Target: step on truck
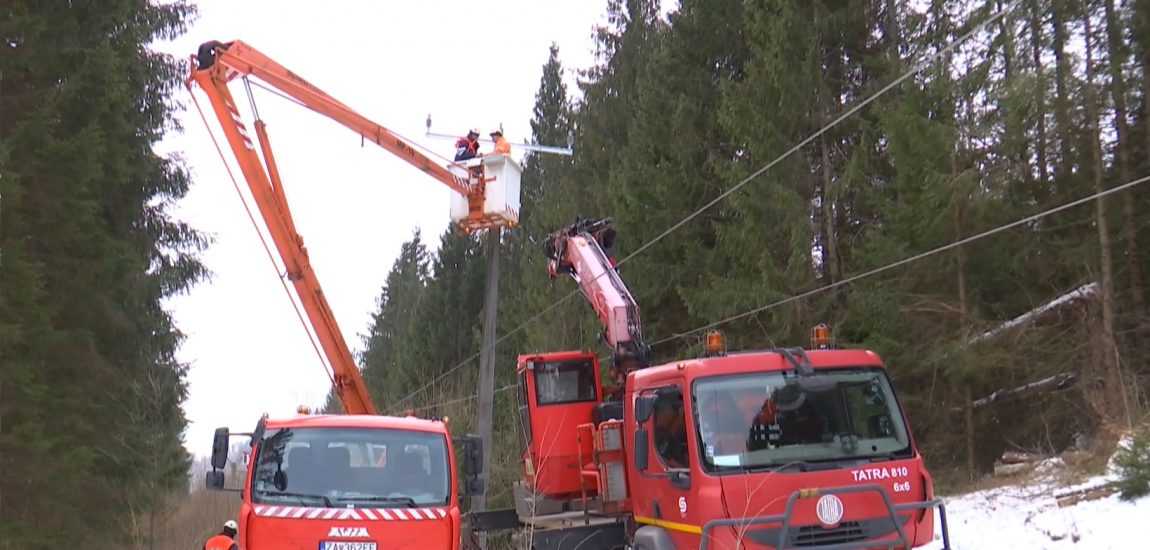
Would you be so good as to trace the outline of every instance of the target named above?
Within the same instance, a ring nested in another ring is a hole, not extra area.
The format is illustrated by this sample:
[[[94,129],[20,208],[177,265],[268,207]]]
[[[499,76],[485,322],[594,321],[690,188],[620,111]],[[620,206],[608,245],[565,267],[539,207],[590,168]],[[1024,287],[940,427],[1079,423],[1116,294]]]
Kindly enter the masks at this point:
[[[515,508],[471,515],[470,526],[477,530],[516,529],[523,548],[542,550],[601,548],[636,550],[830,548],[908,548],[922,546],[939,537],[949,549],[945,507],[933,492],[933,483],[881,358],[869,350],[833,349],[828,326],[815,327],[810,347],[738,352],[726,350],[722,333],[708,332],[703,356],[647,366],[637,309],[607,252],[615,239],[608,220],[583,220],[552,235],[547,247],[552,275],[570,273],[604,325],[603,338],[612,351],[608,380],[616,387],[604,388],[597,354],[579,351],[520,355],[517,361],[518,407],[524,429],[523,476],[514,488]]]

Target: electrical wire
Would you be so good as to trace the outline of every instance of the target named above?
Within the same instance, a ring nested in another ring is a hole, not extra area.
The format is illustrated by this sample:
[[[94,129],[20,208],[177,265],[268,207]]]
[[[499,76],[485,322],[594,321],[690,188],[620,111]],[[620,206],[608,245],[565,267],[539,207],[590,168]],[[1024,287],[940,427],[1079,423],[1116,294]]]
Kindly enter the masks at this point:
[[[480,356],[485,348],[481,347],[481,349],[442,373],[436,376],[430,381],[402,398],[393,405],[393,411],[403,410],[401,405],[432,386],[444,378],[464,367]],[[543,315],[553,310],[580,291],[576,289],[543,310],[535,314],[527,320],[521,323],[515,328],[497,339],[492,345],[495,346],[521,331]]]
[[[408,409],[412,411],[418,411],[429,410],[444,406],[473,400],[477,398],[477,394],[471,394],[464,397],[425,405]],[[511,384],[495,389],[493,394],[497,394],[517,387],[516,384]]]
[[[646,250],[701,214],[763,174],[842,122],[942,57],[948,54],[1020,4],[1022,0],[1015,0],[975,26],[948,45],[922,59],[909,70],[858,103],[759,169],[749,175],[629,254],[617,263],[619,267]],[[443,373],[398,401],[397,406],[405,402],[430,387],[443,378],[469,363],[485,351],[486,347],[482,347],[479,351]],[[495,341],[495,345],[512,335],[517,333],[579,292],[579,289],[575,289],[544,310],[534,315],[511,331]],[[605,271],[590,282],[603,276]]]
[[[1150,176],[1145,176],[1115,187],[1101,191],[988,230],[896,261],[821,287],[782,299],[693,329],[664,338],[653,343],[652,347],[697,333],[803,299],[911,263],[1017,227],[1045,217],[1125,190],[1149,181]]]

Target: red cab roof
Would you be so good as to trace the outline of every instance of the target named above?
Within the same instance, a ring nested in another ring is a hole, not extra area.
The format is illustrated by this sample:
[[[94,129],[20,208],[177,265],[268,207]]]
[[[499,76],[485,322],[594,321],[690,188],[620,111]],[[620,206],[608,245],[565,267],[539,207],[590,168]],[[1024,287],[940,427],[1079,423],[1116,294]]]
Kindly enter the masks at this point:
[[[366,428],[389,429],[442,433],[447,433],[447,427],[442,421],[411,417],[398,417],[374,415],[301,415],[297,417],[268,419],[266,424],[268,429],[289,427],[296,428]]]
[[[737,374],[753,372],[789,370],[794,367],[779,351],[734,352],[721,356],[696,358],[676,361],[640,370],[634,372],[635,382],[642,387],[649,387],[661,380],[677,376],[676,371],[687,371],[690,378],[716,375]],[[881,358],[873,351],[854,349],[836,349],[832,350],[804,350],[814,369],[852,367],[884,367]]]

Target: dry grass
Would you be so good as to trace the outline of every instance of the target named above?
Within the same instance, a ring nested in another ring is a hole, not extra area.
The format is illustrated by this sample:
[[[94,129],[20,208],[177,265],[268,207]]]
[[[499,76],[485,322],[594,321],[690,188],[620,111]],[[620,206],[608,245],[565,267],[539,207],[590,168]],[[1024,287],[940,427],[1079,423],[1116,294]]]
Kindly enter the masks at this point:
[[[184,550],[200,548],[208,538],[219,531],[226,520],[236,518],[241,504],[238,493],[198,490],[183,498],[176,506],[157,541],[156,550]]]
[[[1064,462],[1064,467],[1051,470],[1040,471],[1032,467],[1011,475],[985,475],[973,480],[968,479],[964,468],[955,468],[934,472],[936,493],[941,496],[953,496],[1011,486],[1023,486],[1040,481],[1053,483],[1058,486],[1068,486],[1082,483],[1091,477],[1103,474],[1106,470],[1108,461],[1116,449],[1118,437],[1101,435],[1088,451],[1067,451],[1058,456]]]

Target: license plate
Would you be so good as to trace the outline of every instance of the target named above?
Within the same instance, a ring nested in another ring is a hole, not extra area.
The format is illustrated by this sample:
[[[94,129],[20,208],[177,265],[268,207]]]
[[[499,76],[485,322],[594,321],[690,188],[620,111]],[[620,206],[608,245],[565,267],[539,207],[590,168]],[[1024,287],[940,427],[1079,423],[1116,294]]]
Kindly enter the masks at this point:
[[[336,541],[323,541],[320,545],[320,550],[377,550],[377,546],[376,542],[358,542]]]

